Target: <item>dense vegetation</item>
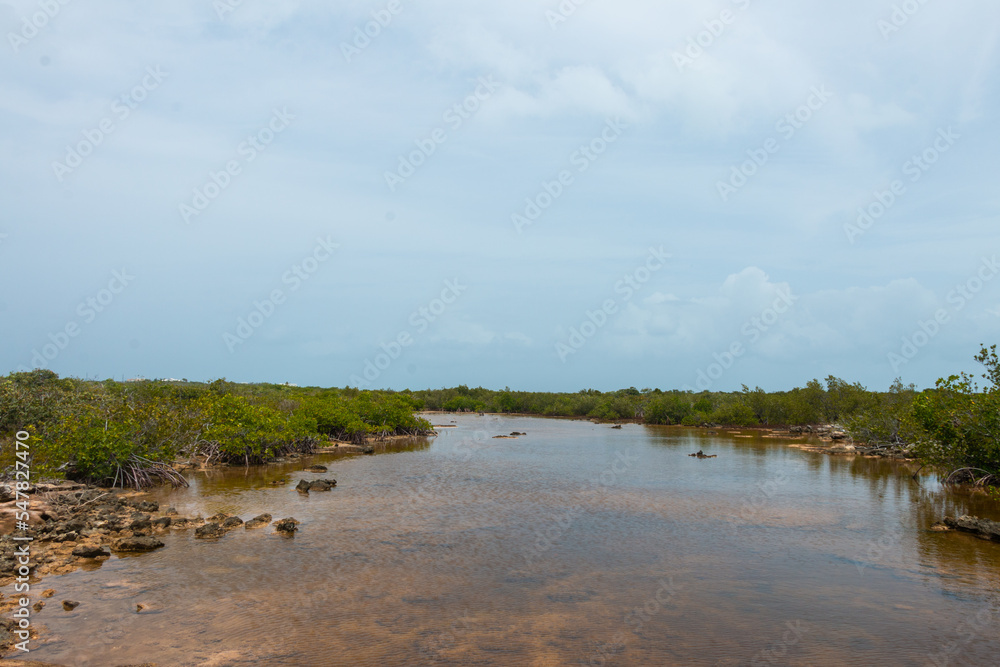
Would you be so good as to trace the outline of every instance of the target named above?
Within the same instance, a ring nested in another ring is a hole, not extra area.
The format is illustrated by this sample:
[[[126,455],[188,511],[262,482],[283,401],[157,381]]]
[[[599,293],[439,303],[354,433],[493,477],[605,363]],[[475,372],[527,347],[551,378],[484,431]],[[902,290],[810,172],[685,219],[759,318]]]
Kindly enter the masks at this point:
[[[39,370],[0,378],[0,436],[6,445],[0,451],[0,466],[7,471],[14,466],[14,448],[9,445],[17,431],[29,432],[33,476],[64,474],[89,481],[117,485],[146,486],[159,479],[178,484],[185,482],[169,465],[179,457],[204,456],[210,461],[250,464],[260,463],[293,452],[311,453],[319,441],[328,437],[358,443],[372,437],[426,433],[431,424],[413,415],[418,406],[410,396],[387,392],[308,389],[278,385],[241,385],[218,380],[210,384],[155,382],[95,382],[61,378],[49,371]]]
[[[14,464],[13,437],[21,429],[30,432],[33,474],[62,474],[103,483],[143,486],[158,480],[184,483],[169,464],[179,457],[201,455],[212,461],[249,464],[261,463],[291,452],[311,452],[320,440],[328,438],[360,443],[368,438],[428,432],[430,423],[413,415],[418,410],[466,411],[572,417],[669,425],[788,426],[839,422],[855,440],[880,449],[903,451],[958,482],[1000,485],[1000,364],[995,347],[983,348],[976,358],[986,369],[983,389],[967,373],[938,381],[935,387],[920,392],[898,381],[886,392],[875,392],[832,376],[789,391],[771,392],[745,386],[738,392],[689,392],[631,388],[610,392],[545,393],[460,387],[448,389],[398,392],[308,388],[266,384],[240,385],[218,380],[210,384],[150,381],[121,383],[62,379],[47,370],[13,374],[0,379],[0,467],[9,476]]]

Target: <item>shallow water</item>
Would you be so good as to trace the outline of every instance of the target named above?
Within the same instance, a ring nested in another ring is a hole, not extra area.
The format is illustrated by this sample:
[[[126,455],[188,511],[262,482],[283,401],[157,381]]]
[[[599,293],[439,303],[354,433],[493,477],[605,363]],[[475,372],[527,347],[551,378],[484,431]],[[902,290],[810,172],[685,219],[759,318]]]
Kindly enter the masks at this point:
[[[44,580],[57,597],[34,621],[47,629],[46,640],[29,657],[69,665],[116,665],[149,661],[164,665],[763,665],[993,665],[1000,652],[1000,546],[962,534],[930,532],[928,527],[946,514],[969,513],[1000,520],[1000,508],[986,499],[943,494],[931,479],[914,480],[906,466],[860,458],[832,457],[791,448],[781,439],[630,425],[620,430],[579,421],[434,415],[435,423],[457,423],[430,440],[411,443],[398,453],[359,457],[314,456],[331,467],[327,475],[302,474],[303,462],[248,471],[240,468],[196,476],[190,489],[159,493],[159,501],[189,515],[230,511],[246,519],[263,512],[300,519],[300,532],[289,540],[264,530],[236,531],[217,541],[194,540],[192,530],[169,533],[166,548],[152,554],[107,560],[102,567]],[[331,492],[301,496],[292,488],[297,480],[333,475],[340,484]],[[70,598],[83,602],[75,612],[63,612],[55,601]],[[686,456],[700,448],[719,458],[700,460]],[[528,432],[517,440],[490,437],[513,431]],[[151,609],[136,615],[137,602]]]

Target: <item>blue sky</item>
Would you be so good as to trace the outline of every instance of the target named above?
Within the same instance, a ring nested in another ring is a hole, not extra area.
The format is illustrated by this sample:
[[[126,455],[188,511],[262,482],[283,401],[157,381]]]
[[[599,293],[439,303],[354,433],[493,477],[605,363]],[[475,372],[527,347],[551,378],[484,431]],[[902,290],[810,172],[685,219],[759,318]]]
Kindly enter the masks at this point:
[[[743,383],[781,390],[832,374],[882,390],[897,376],[922,387],[958,370],[974,370],[979,343],[1000,342],[1000,287],[996,126],[999,5],[989,1],[793,3],[510,0],[506,2],[281,2],[61,3],[0,1],[0,189],[4,205],[0,220],[0,371],[43,365],[63,375],[289,382],[305,385],[419,388],[464,384],[537,390],[634,387],[738,389]]]

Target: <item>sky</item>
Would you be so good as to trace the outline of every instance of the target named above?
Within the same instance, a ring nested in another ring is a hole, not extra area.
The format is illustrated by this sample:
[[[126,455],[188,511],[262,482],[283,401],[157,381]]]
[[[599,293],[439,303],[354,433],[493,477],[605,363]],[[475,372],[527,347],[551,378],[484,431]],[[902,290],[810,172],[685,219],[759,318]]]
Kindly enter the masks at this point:
[[[831,374],[881,391],[898,378],[923,388],[950,374],[975,370],[980,345],[1000,342],[998,43],[1000,7],[994,0],[809,2],[596,0],[354,1],[173,0],[169,3],[0,1],[0,373],[44,367],[64,375],[96,379],[145,377],[405,389],[467,385],[537,391],[634,388],[737,390],[744,384],[782,391]]]

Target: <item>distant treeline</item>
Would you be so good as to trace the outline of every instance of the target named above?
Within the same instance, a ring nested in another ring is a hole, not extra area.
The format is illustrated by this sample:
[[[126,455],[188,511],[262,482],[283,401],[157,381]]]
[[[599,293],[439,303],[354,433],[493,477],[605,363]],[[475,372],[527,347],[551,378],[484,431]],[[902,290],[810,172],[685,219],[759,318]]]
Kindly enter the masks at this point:
[[[983,347],[975,359],[984,365],[986,386],[980,389],[974,377],[964,374],[939,380],[934,388],[918,392],[913,385],[905,386],[898,379],[888,391],[880,392],[830,376],[823,382],[812,380],[804,387],[775,393],[745,386],[738,392],[691,392],[628,388],[608,393],[589,389],[570,394],[470,388],[464,385],[455,388],[409,392],[427,410],[517,413],[547,416],[582,417],[606,421],[634,421],[647,424],[696,426],[709,425],[752,427],[772,427],[840,423],[855,440],[876,448],[900,450],[948,476],[952,481],[970,482],[983,485],[1000,484],[1000,365],[995,347]]]
[[[531,414],[663,425],[788,426],[838,422],[858,441],[873,447],[897,448],[959,481],[989,484],[1000,481],[1000,363],[995,346],[982,349],[976,359],[986,368],[984,389],[968,374],[941,379],[934,388],[920,391],[897,380],[888,391],[877,392],[832,376],[789,391],[771,392],[745,386],[738,392],[688,392],[629,388],[607,393],[589,389],[573,393],[525,392],[466,387],[403,392],[308,388],[272,384],[196,383],[181,381],[98,382],[64,378],[44,369],[0,377],[0,470],[10,479],[16,467],[15,433],[28,434],[33,475],[67,475],[96,482],[140,486],[159,480],[181,482],[169,464],[179,457],[204,456],[213,461],[249,464],[262,463],[292,452],[312,452],[318,442],[329,438],[360,443],[372,437],[427,434],[432,425],[414,414],[421,410]]]

